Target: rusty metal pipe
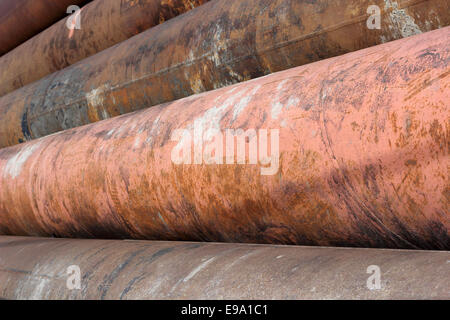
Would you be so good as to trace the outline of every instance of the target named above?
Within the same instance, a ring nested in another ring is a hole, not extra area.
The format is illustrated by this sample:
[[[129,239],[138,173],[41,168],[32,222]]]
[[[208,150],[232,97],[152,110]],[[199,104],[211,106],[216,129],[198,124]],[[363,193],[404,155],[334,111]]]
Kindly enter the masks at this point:
[[[0,233],[10,235],[30,235],[72,237],[92,237],[278,243],[328,246],[334,245],[400,248],[449,249],[449,190],[448,169],[450,102],[449,75],[450,26],[439,30],[288,70],[250,81],[59,133],[20,145],[0,149]],[[241,129],[250,135],[239,134],[243,152],[233,137],[221,147],[218,142],[228,134],[228,129]]]
[[[67,15],[67,8],[72,5],[81,6],[90,1],[84,0],[60,0],[56,1],[52,0],[1,0],[0,5],[0,56],[10,51],[61,19]]]
[[[7,54],[0,59],[0,97],[6,94],[64,68],[127,39],[139,33],[174,17],[208,1],[207,0],[96,0],[83,7],[79,15],[81,30],[71,30],[66,27],[67,19],[62,20]]]
[[[450,252],[393,250],[297,247],[266,245],[217,244],[170,242],[85,240],[7,237],[0,237],[0,297],[8,299],[208,299],[450,299]],[[79,267],[80,289],[76,289],[73,278],[75,267]],[[371,278],[379,271],[380,287]]]
[[[448,0],[414,0],[402,1],[380,0],[320,0],[316,1],[278,0],[215,0],[138,35],[98,54],[7,95],[0,98],[0,147],[10,145],[147,107],[170,101],[303,64],[371,46],[450,24],[449,5]],[[366,25],[368,18],[367,10],[370,5],[378,5],[381,10],[381,29],[368,29]]]

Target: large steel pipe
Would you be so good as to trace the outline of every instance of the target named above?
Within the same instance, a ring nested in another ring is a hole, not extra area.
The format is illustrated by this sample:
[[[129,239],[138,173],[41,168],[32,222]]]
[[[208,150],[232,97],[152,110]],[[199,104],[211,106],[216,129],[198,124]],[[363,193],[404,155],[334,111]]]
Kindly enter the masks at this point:
[[[450,252],[393,250],[297,247],[267,245],[217,244],[169,242],[84,240],[7,237],[0,237],[0,297],[8,299],[450,299]]]
[[[450,27],[300,67],[211,92],[197,95],[93,124],[65,131],[30,142],[0,150],[0,232],[4,234],[80,237],[128,237],[148,239],[225,241],[436,249],[449,249],[449,190],[448,169],[450,101],[449,74]]]
[[[8,52],[40,32],[67,15],[68,6],[75,5],[81,6],[90,1],[86,0],[60,0],[56,1],[52,0],[1,0],[0,5],[0,56]]]
[[[450,24],[449,2],[445,0],[412,1],[370,0],[320,0],[316,1],[278,0],[216,0],[144,32],[126,41],[37,82],[0,98],[0,147],[10,145],[150,106],[155,105],[292,67],[415,34]],[[377,4],[381,11],[380,29],[369,29],[366,24],[369,19],[368,8]]]
[[[141,1],[129,0],[96,0],[87,5],[78,13],[78,21],[74,19],[74,26],[67,27],[67,19],[62,20],[9,53],[0,59],[0,96],[40,79],[47,75],[62,69],[79,61],[129,38],[147,29],[159,24],[204,3],[209,0],[145,0]],[[78,26],[82,29],[73,29]]]

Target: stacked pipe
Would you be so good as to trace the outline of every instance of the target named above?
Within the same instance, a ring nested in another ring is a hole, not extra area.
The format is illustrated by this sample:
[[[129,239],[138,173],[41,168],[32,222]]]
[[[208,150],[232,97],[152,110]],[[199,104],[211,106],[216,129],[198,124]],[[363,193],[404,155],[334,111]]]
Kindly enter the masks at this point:
[[[187,9],[187,1],[169,1],[175,10],[163,10],[163,1],[131,3],[128,15],[120,10],[119,21],[104,33],[84,33],[83,29],[69,32],[62,21],[0,58],[0,134],[0,245],[0,297],[11,299],[175,299],[179,298],[228,299],[336,299],[450,298],[448,269],[450,238],[448,161],[450,28],[447,1],[364,1],[214,0],[194,2],[201,6],[170,20]],[[100,8],[114,8],[113,1],[94,0],[84,8],[87,30],[94,30],[118,12],[112,9],[99,20]],[[85,273],[81,291],[64,290],[67,265],[78,265]],[[366,288],[367,268],[376,264],[389,275],[377,292]],[[380,29],[368,28],[368,6],[380,7]],[[131,18],[137,18],[129,30],[103,42],[102,35],[122,28]],[[138,6],[146,7],[157,18],[140,25]],[[131,241],[24,238],[10,236],[145,240]],[[61,44],[61,50],[47,50],[55,40]],[[31,62],[40,60],[42,66],[33,69]],[[336,247],[361,247],[373,249],[345,249]],[[231,242],[227,244],[208,244],[200,242]],[[29,61],[20,66],[21,55]],[[46,64],[48,57],[60,62]],[[295,245],[330,247],[336,248],[299,247]]]

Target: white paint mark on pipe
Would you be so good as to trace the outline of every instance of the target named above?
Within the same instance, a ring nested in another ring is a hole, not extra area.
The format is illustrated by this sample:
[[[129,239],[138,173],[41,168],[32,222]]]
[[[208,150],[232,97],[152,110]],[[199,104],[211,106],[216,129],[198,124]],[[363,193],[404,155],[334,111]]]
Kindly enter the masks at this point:
[[[8,175],[12,178],[15,178],[20,175],[23,166],[36,149],[40,146],[40,142],[29,145],[25,145],[19,153],[18,153],[8,160],[4,168],[4,176]]]
[[[184,278],[183,282],[186,282],[193,278],[193,277],[203,269],[209,264],[215,260],[215,257],[213,257],[206,261],[201,264],[193,270],[191,272],[188,276]]]

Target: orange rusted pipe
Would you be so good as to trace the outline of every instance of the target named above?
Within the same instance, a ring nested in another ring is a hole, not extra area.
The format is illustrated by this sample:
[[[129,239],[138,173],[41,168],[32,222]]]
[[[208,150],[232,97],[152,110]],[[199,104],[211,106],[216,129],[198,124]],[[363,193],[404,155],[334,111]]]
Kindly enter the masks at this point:
[[[377,0],[328,0],[308,1],[286,0],[214,0],[187,13],[153,28],[115,46],[50,76],[0,98],[0,147],[14,144],[60,131],[184,97],[321,59],[360,49],[450,24],[448,0],[409,0],[405,1]],[[377,4],[381,11],[380,29],[369,29],[367,8]]]
[[[282,72],[89,125],[69,130],[20,145],[0,150],[0,233],[8,235],[27,235],[77,237],[93,237],[276,243],[331,246],[359,246],[397,248],[449,249],[449,190],[448,169],[450,102],[449,64],[450,27]],[[244,129],[250,137],[238,133],[240,142],[233,140],[229,129]]]
[[[125,241],[0,237],[0,299],[106,299],[110,300],[161,299],[362,299],[450,299],[450,252],[305,247],[237,244],[214,244],[178,242]],[[181,310],[177,310],[177,315],[181,315]]]
[[[0,56],[8,52],[40,32],[67,15],[67,8],[72,5],[81,6],[90,1],[84,0],[60,0],[56,1],[52,0],[1,0],[0,5]]]
[[[47,75],[62,69],[96,53],[101,51],[129,38],[147,29],[159,24],[204,3],[209,0],[145,0],[141,1],[131,0],[96,0],[82,8],[79,14],[79,25],[81,29],[67,28],[67,18],[62,20],[7,54],[0,59],[0,97],[32,82],[40,79]]]

